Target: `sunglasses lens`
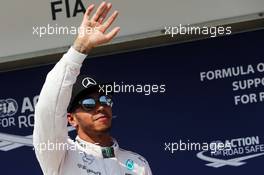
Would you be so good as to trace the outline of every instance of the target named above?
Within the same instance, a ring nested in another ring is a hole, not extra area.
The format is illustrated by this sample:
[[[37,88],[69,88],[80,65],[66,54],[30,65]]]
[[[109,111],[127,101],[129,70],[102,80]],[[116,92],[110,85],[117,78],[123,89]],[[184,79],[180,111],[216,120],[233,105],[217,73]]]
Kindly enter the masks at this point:
[[[106,96],[101,96],[99,99],[100,104],[112,107],[113,103],[112,99],[110,97]]]
[[[96,106],[96,101],[93,99],[91,98],[89,98],[82,101],[82,106],[87,109],[90,110]]]
[[[92,98],[89,98],[85,99],[82,101],[81,102],[82,107],[86,110],[88,111],[93,110],[93,109],[96,105],[96,100]],[[98,100],[100,104],[101,105],[103,105],[107,106],[112,107],[113,103],[112,99],[110,97],[106,96],[100,96]]]

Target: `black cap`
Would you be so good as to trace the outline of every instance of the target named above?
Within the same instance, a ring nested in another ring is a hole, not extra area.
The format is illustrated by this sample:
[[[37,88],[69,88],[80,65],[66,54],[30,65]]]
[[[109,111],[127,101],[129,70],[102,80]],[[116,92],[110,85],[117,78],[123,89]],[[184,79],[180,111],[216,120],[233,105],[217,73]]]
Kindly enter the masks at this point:
[[[80,100],[91,93],[98,92],[103,93],[105,92],[100,92],[100,85],[104,85],[111,84],[112,86],[112,83],[107,83],[95,81],[95,79],[90,77],[91,76],[83,75],[79,75],[74,85],[73,86],[71,97],[69,105],[67,109],[67,112],[72,112]],[[113,93],[112,91],[111,94]]]

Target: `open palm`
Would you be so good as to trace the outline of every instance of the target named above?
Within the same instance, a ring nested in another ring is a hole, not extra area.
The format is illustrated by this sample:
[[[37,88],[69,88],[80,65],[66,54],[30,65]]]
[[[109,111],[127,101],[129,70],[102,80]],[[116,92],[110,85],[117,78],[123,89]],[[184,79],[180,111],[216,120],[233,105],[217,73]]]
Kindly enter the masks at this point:
[[[95,13],[92,17],[90,15],[94,8],[94,4],[90,5],[87,9],[84,15],[83,20],[80,27],[81,31],[78,36],[75,42],[75,48],[78,47],[78,49],[82,51],[83,52],[87,52],[91,49],[97,46],[108,42],[112,40],[117,34],[120,30],[120,27],[116,27],[109,32],[107,34],[106,31],[111,25],[115,20],[118,15],[118,13],[116,10],[105,22],[105,19],[112,6],[111,3],[102,2]]]

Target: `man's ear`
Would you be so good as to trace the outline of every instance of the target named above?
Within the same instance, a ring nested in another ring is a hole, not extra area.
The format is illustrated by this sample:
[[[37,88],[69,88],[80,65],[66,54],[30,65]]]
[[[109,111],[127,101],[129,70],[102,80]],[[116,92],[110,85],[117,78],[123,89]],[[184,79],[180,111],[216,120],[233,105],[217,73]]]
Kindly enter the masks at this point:
[[[77,126],[78,126],[76,118],[73,113],[67,113],[67,117],[68,121],[69,122],[71,126],[75,127],[77,130]]]

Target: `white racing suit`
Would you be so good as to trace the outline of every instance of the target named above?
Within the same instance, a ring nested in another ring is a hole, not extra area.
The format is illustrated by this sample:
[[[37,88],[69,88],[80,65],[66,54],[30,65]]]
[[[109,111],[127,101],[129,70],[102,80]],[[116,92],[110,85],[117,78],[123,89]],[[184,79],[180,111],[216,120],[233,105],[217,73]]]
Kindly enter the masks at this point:
[[[149,166],[146,160],[138,154],[123,150],[119,147],[117,142],[115,140],[112,147],[108,147],[113,151],[114,156],[104,158],[102,151],[104,148],[94,144],[85,141],[77,137],[75,141],[71,140],[68,136],[67,123],[67,107],[69,103],[71,95],[72,87],[76,80],[83,62],[87,55],[82,54],[71,48],[69,50],[48,74],[44,85],[41,91],[35,111],[35,123],[33,137],[33,144],[35,148],[36,155],[44,174],[47,175],[150,175],[152,174]]]

